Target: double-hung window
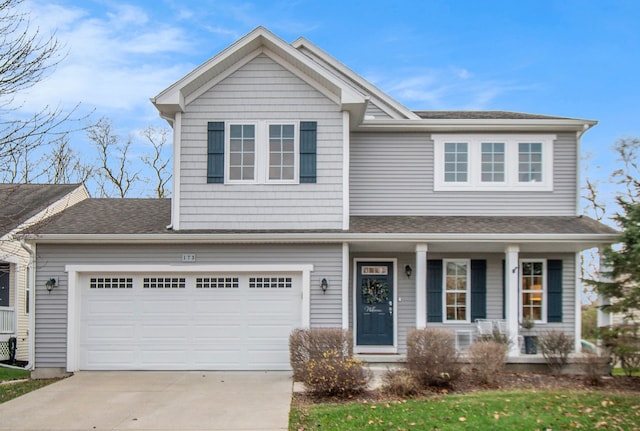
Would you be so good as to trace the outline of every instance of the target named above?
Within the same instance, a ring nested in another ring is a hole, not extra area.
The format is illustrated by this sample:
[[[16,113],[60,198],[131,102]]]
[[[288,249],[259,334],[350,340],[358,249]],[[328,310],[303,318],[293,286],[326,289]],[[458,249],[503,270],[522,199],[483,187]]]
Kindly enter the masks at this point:
[[[290,181],[295,179],[296,160],[295,139],[295,128],[293,124],[269,124],[269,172],[268,179],[271,181],[288,180]]]
[[[275,183],[298,183],[298,157],[299,153],[297,132],[298,126],[294,122],[282,123],[259,121],[253,123],[228,123],[225,143],[226,165],[227,166],[225,183],[252,183],[256,184]]]
[[[481,191],[514,190],[553,191],[553,143],[555,135],[532,134],[528,135],[448,134],[433,134],[434,148],[434,191],[472,190]]]
[[[468,182],[468,143],[458,143],[448,142],[444,144],[444,181],[448,183],[464,183]]]
[[[481,142],[481,183],[501,183],[505,181],[505,144],[501,142]]]
[[[445,259],[443,262],[444,268],[444,275],[443,279],[444,287],[444,298],[445,322],[469,322],[470,304],[470,260],[449,260]]]
[[[236,181],[255,181],[256,167],[256,126],[252,124],[230,124],[229,155],[229,180]]]
[[[521,307],[521,319],[529,319],[534,321],[541,322],[545,320],[546,312],[546,260],[521,260],[520,265]]]

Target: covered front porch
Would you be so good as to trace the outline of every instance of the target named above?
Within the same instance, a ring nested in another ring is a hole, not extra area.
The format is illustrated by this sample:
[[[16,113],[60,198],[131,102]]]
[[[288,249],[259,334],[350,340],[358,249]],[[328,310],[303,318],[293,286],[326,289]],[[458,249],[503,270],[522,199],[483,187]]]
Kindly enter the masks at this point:
[[[586,245],[578,242],[535,241],[522,242],[469,240],[416,242],[408,241],[362,241],[343,244],[345,260],[342,265],[349,273],[344,287],[343,320],[354,333],[354,351],[368,359],[378,357],[382,362],[401,360],[406,352],[406,333],[411,328],[444,328],[454,333],[457,345],[462,352],[490,326],[510,340],[509,361],[515,364],[522,362],[543,362],[542,357],[526,347],[524,340],[550,330],[561,331],[573,337],[576,352],[581,351],[581,300],[580,253]],[[534,328],[524,329],[521,324],[525,320],[534,322]]]

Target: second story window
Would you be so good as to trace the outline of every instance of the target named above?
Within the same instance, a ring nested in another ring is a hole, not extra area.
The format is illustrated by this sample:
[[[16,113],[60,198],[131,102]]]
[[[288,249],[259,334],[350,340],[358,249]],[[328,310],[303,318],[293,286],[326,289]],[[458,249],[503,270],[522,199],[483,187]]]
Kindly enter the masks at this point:
[[[481,145],[482,156],[481,165],[481,182],[505,182],[505,152],[504,143],[493,143],[483,142]]]
[[[229,161],[229,179],[236,181],[253,181],[255,178],[255,163],[256,145],[255,125],[237,125],[235,124],[230,126]]]
[[[553,191],[553,142],[556,138],[555,135],[543,134],[523,134],[519,135],[497,134],[433,134],[434,148],[434,191],[441,191],[518,191],[522,190],[539,191]]]
[[[231,123],[226,125],[226,138],[224,142],[225,165],[226,169],[224,182],[230,184],[238,184],[297,183],[299,179],[299,140],[297,135],[299,127],[297,123],[287,123],[260,121],[250,123]]]
[[[295,180],[296,157],[294,125],[282,125],[271,124],[269,127],[269,180]]]
[[[448,142],[444,144],[444,182],[468,182],[468,143],[454,143]]]
[[[518,151],[519,157],[519,182],[542,182],[542,170],[543,166],[542,143],[519,143],[519,147]]]

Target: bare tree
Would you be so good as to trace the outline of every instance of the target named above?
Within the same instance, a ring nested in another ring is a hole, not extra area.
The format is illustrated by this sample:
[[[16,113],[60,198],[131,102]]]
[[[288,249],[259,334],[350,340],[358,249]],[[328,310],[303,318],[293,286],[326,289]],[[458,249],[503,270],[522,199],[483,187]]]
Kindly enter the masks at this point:
[[[167,186],[172,177],[169,166],[170,158],[165,156],[163,151],[166,146],[169,132],[166,128],[156,128],[149,126],[143,131],[143,135],[152,146],[154,152],[150,155],[146,155],[142,157],[142,161],[151,171],[153,177],[149,180],[155,185],[155,197],[160,198],[164,198],[168,197],[169,193]]]
[[[44,143],[52,137],[56,139],[69,132],[63,125],[68,122],[78,106],[65,113],[61,107],[44,106],[38,111],[28,115],[19,112],[23,104],[18,98],[20,93],[42,81],[46,76],[65,57],[61,52],[61,47],[55,35],[43,36],[38,28],[32,30],[28,14],[18,11],[18,6],[25,0],[0,0],[0,159],[8,158],[14,160],[28,160],[27,151]],[[29,181],[28,165],[26,166],[22,181]]]
[[[91,176],[96,168],[82,161],[78,154],[70,147],[67,137],[65,136],[57,141],[52,147],[49,153],[46,153],[39,165],[44,167],[43,173],[46,177],[48,183],[57,184],[82,183],[86,182]]]
[[[624,190],[618,196],[627,202],[632,204],[640,201],[640,181],[637,179],[640,178],[640,138],[632,137],[634,138],[624,138],[617,140],[614,145],[614,149],[618,155],[618,160],[623,164],[622,168],[615,170],[612,174],[612,180],[617,184],[622,186]]]
[[[133,170],[131,163],[128,162],[127,157],[131,144],[131,140],[121,143],[119,139],[112,130],[110,121],[105,118],[101,118],[97,123],[88,129],[88,136],[98,150],[98,155],[99,165],[97,168],[95,178],[98,184],[100,196],[105,197],[114,197],[125,198],[130,191],[132,186],[140,180],[140,173]]]

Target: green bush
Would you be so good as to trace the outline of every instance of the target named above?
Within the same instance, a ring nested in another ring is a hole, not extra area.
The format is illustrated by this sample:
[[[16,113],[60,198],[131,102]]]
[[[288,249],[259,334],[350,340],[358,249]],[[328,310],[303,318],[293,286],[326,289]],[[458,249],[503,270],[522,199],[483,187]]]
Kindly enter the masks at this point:
[[[494,341],[479,341],[474,343],[470,346],[468,351],[470,362],[474,369],[474,376],[482,383],[491,385],[495,383],[495,379],[498,373],[504,370],[506,363],[508,344]]]
[[[324,352],[331,351],[342,357],[349,357],[353,356],[353,337],[351,331],[338,328],[318,328],[314,329],[295,329],[290,335],[289,339],[290,361],[292,368],[294,381],[303,381],[307,368],[308,363],[311,359],[322,360]]]
[[[619,325],[615,325],[600,329],[600,337],[613,356],[614,365],[618,363],[626,376],[632,376],[640,371],[640,338],[638,334],[639,325],[634,322]]]
[[[344,356],[343,352],[333,351],[330,350],[323,353],[321,358],[312,358],[307,362],[303,380],[306,387],[313,394],[319,396],[336,396],[345,397],[363,392],[367,387],[371,379],[371,372],[363,366],[362,362],[353,356]]]
[[[537,345],[546,361],[552,373],[557,377],[568,362],[568,357],[574,348],[574,342],[573,337],[569,336],[562,332],[553,330],[554,331],[549,331],[538,337]]]
[[[445,329],[428,329],[409,329],[407,337],[407,367],[417,382],[423,387],[433,386],[440,387],[447,387],[459,377],[461,371],[458,362],[458,356],[453,333]]]

